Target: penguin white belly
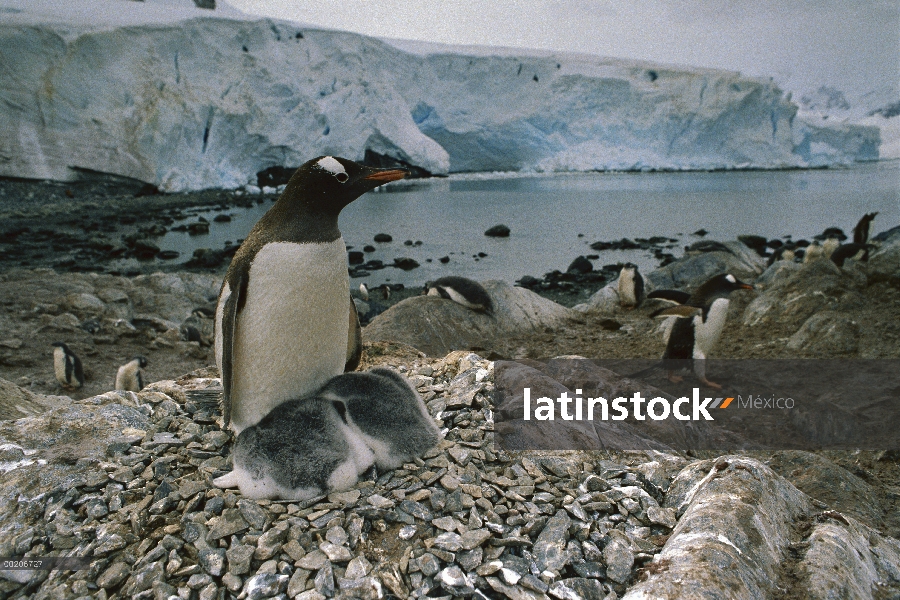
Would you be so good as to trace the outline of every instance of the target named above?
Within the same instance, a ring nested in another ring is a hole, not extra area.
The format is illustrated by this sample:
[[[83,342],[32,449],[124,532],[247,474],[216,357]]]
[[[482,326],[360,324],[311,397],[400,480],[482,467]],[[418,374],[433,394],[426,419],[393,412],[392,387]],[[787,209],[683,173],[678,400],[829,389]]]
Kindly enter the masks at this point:
[[[620,304],[627,306],[637,306],[637,299],[635,294],[635,290],[633,273],[626,273],[624,269],[620,274],[617,290],[619,295]]]
[[[250,267],[245,305],[238,315],[234,345],[234,370],[232,394],[232,421],[237,432],[260,421],[271,409],[285,401],[300,398],[316,390],[332,377],[344,372],[349,328],[349,280],[346,263],[346,250],[343,237],[329,243],[270,243],[259,250]]]
[[[59,347],[55,347],[53,352],[54,356],[54,368],[55,376],[58,382],[63,385],[67,385],[68,383],[66,376],[66,357],[64,351]]]
[[[698,359],[702,359],[707,357],[714,347],[722,333],[727,317],[729,303],[729,299],[719,298],[712,303],[704,323],[699,316],[694,318],[695,334],[695,340],[693,358]]]

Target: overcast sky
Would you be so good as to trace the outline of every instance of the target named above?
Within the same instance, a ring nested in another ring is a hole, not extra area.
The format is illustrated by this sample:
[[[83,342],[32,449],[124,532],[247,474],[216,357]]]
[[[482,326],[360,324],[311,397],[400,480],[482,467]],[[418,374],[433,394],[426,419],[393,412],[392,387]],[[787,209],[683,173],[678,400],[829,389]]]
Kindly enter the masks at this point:
[[[844,91],[850,98],[877,88],[897,90],[900,85],[900,0],[708,0],[494,0],[487,2],[460,0],[224,0],[243,11],[375,36],[460,44],[473,44],[574,51],[602,55],[737,70],[749,75],[771,76],[789,89],[804,91],[828,84]]]

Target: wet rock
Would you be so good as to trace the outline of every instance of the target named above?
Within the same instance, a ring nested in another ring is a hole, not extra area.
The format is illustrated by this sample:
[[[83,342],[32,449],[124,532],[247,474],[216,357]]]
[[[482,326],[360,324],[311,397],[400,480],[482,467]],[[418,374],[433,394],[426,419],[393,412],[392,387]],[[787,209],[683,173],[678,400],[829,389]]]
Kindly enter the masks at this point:
[[[499,224],[489,228],[485,231],[484,235],[490,237],[509,237],[511,231],[509,227],[503,224]]]
[[[374,236],[374,242],[384,243],[391,242],[393,238],[388,234],[383,233],[379,233]]]

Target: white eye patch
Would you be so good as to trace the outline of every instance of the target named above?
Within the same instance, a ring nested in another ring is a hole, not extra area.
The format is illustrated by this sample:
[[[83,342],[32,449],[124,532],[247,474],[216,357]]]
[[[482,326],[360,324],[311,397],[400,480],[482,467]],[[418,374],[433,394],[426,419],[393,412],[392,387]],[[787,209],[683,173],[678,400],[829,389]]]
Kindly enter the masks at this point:
[[[349,176],[341,163],[331,156],[325,156],[315,163],[317,166],[333,175],[342,183],[346,181],[349,177]]]
[[[730,274],[729,273],[726,277],[727,280],[732,283],[736,283],[736,280],[734,276]]]

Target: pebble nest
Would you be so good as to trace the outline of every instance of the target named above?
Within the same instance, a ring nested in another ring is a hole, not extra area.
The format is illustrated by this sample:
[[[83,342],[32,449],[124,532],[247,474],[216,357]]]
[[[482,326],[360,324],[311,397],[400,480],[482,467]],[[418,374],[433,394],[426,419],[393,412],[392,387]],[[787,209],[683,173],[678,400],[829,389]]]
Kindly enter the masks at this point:
[[[107,447],[105,459],[93,464],[95,475],[28,502],[19,502],[12,517],[19,528],[0,533],[0,554],[11,556],[75,556],[88,558],[90,567],[75,571],[4,571],[0,586],[2,598],[89,598],[180,599],[339,598],[616,598],[644,575],[642,567],[658,553],[676,524],[676,510],[660,506],[672,478],[687,461],[677,457],[651,453],[611,454],[582,452],[511,455],[493,444],[493,363],[471,353],[455,352],[440,360],[419,359],[399,368],[417,388],[444,434],[443,442],[418,460],[360,483],[353,489],[299,502],[244,499],[237,491],[214,488],[209,481],[230,470],[232,433],[220,429],[217,399],[220,387],[214,373],[199,371],[178,380],[153,383],[140,393],[112,392],[78,402],[90,405],[117,403],[140,410],[151,424],[146,430],[130,429]]]

